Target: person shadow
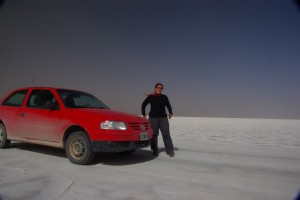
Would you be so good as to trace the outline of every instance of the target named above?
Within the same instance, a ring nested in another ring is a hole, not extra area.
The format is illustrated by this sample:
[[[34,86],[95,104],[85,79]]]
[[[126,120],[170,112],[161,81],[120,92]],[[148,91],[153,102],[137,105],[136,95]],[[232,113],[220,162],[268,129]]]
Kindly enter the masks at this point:
[[[299,191],[294,200],[300,200],[300,188]]]
[[[164,148],[159,148],[159,153],[166,152],[166,148],[162,147]],[[174,147],[174,150],[175,152],[179,150],[177,147]]]
[[[0,10],[3,5],[5,1],[6,0],[0,0]],[[0,200],[1,200],[1,199],[0,198]]]

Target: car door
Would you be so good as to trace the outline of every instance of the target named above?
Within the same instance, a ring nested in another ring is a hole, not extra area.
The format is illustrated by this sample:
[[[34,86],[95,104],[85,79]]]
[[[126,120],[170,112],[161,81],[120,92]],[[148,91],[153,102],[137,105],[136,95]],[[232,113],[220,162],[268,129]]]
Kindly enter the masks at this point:
[[[12,139],[17,139],[20,137],[19,126],[19,115],[22,109],[22,105],[28,91],[29,90],[17,90],[19,91],[14,92],[8,97],[4,100],[1,106],[1,117],[3,121],[9,138]]]
[[[23,108],[22,112],[20,114],[20,127],[21,137],[29,139],[40,140],[44,141],[57,142],[59,141],[58,136],[59,125],[60,117],[60,110],[56,99],[51,91],[46,89],[36,89],[31,92],[26,104]]]

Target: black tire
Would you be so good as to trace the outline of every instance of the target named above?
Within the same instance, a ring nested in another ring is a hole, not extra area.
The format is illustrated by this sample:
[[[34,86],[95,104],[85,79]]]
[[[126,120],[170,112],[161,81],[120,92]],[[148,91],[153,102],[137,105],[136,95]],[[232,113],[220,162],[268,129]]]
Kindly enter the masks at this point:
[[[83,165],[87,164],[93,160],[94,154],[92,147],[91,142],[88,136],[85,132],[80,131],[76,131],[69,136],[66,141],[65,147],[65,151],[67,156],[72,163],[76,164]]]
[[[4,125],[2,124],[0,124],[0,149],[7,148],[8,148],[11,142],[11,140],[8,140],[7,137],[7,133]]]

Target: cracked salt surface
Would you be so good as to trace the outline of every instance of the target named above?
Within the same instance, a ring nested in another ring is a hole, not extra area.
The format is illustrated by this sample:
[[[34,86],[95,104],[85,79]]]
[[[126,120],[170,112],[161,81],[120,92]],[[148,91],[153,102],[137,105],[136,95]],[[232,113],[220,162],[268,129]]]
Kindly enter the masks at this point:
[[[24,173],[25,175],[25,170],[21,168],[11,167],[0,167],[0,182],[3,181],[7,181],[11,179],[17,178],[23,175]]]

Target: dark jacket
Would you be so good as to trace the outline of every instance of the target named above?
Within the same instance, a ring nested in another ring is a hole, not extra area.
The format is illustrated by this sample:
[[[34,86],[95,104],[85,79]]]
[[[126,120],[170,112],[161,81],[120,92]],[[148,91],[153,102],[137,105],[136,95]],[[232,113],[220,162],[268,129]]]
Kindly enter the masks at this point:
[[[171,115],[173,115],[172,108],[168,98],[166,95],[160,94],[162,95],[150,95],[146,98],[142,104],[141,110],[143,116],[146,116],[145,111],[146,106],[149,104],[151,105],[150,111],[149,113],[149,117],[155,117],[153,118],[163,117],[167,117],[165,106],[168,110]]]

